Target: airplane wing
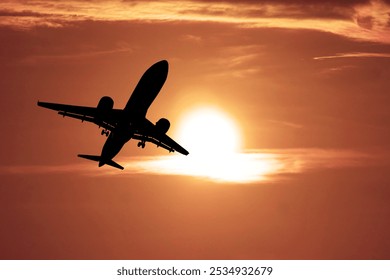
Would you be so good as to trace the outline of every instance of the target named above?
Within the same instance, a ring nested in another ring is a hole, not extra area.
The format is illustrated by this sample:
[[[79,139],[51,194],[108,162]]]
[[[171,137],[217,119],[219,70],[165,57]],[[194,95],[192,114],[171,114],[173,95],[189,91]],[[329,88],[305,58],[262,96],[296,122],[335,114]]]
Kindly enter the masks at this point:
[[[171,152],[176,151],[184,155],[188,155],[190,153],[167,135],[165,133],[161,133],[157,130],[155,125],[145,118],[145,121],[146,121],[141,129],[138,129],[132,138],[138,140],[146,142],[150,142]]]
[[[38,101],[37,105],[45,108],[53,110],[58,111],[58,114],[64,117],[69,117],[93,123],[106,129],[111,131],[117,124],[122,114],[122,110],[115,109],[111,109],[108,113],[104,114],[104,116],[99,116],[98,108],[94,107],[89,107],[70,105],[54,103],[40,102]]]

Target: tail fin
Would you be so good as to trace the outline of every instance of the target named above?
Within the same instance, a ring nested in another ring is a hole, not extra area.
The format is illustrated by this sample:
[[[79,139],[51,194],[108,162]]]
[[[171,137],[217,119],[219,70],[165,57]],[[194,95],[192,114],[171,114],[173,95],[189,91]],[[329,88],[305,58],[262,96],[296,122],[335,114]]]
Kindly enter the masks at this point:
[[[101,163],[100,161],[101,157],[99,156],[93,155],[89,155],[79,154],[78,157],[79,157],[90,160],[94,161],[99,162],[99,167],[105,164],[109,165],[116,168],[123,170],[125,168],[120,165],[112,160],[110,160],[106,162]]]

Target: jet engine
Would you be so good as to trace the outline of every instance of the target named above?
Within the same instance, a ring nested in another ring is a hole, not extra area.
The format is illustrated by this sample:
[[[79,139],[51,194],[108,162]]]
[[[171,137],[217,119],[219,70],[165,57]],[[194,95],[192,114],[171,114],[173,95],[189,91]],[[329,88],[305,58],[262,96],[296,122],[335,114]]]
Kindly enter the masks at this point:
[[[100,100],[97,106],[98,111],[109,111],[113,108],[114,102],[112,98],[108,96],[103,96]]]
[[[156,127],[157,131],[163,134],[164,134],[168,131],[170,127],[170,123],[167,119],[163,118],[162,118],[156,122]]]
[[[112,98],[108,96],[103,96],[99,101],[98,105],[97,106],[97,110],[95,118],[95,120],[98,124],[99,123],[103,122],[113,108],[114,102]]]

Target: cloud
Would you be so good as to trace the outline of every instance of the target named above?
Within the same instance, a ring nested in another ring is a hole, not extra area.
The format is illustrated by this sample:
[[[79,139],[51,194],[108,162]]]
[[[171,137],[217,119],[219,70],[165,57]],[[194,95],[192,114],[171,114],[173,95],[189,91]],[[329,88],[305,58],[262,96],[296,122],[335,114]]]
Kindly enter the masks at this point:
[[[192,35],[190,34],[185,34],[187,35],[183,35],[182,38],[183,41],[187,41],[189,42],[198,44],[198,43],[202,42],[202,38],[199,36]]]
[[[186,176],[219,183],[241,183],[270,182],[282,179],[289,174],[296,174],[316,170],[335,168],[342,168],[366,165],[375,162],[379,158],[377,154],[362,153],[350,150],[299,149],[274,149],[270,150],[252,150],[245,152],[207,157],[194,155],[186,157],[179,155],[155,156],[127,157],[118,157],[117,161],[126,168],[122,171],[106,166],[99,169],[96,164],[87,161],[82,163],[62,165],[10,166],[0,167],[0,174],[12,174],[16,175],[37,174],[79,173],[89,176],[132,176],[138,174],[167,175],[174,176]]]
[[[242,28],[271,28],[308,29],[329,32],[352,39],[377,42],[390,43],[389,21],[390,17],[390,6],[387,2],[378,0],[366,1],[313,1],[310,5],[302,1],[243,1],[239,2],[225,1],[206,2],[202,1],[173,1],[166,1],[56,1],[7,1],[0,3],[0,25],[21,28],[32,28],[36,26],[60,27],[82,21],[121,21],[172,22],[188,21],[193,22],[213,22],[236,25]]]
[[[261,66],[257,65],[253,65],[253,61],[255,61],[260,57],[264,56],[265,52],[263,46],[259,45],[237,45],[235,46],[230,46],[222,48],[219,51],[213,58],[213,65],[218,68],[218,71],[213,71],[213,74],[208,74],[209,77],[223,77],[246,78],[251,75],[257,75],[261,70]]]
[[[350,53],[339,53],[335,55],[325,56],[316,57],[313,59],[318,60],[330,59],[341,58],[390,58],[390,53],[380,53],[360,52],[352,52]]]
[[[275,180],[281,179],[283,175],[299,173],[327,168],[340,168],[364,165],[372,156],[367,154],[344,150],[299,149],[282,149],[280,150],[252,150],[247,152],[231,154],[216,157],[210,156],[206,158],[202,157],[190,156],[186,157],[178,156],[170,156],[148,157],[140,158],[136,160],[132,159],[127,159],[125,173],[129,174],[138,173],[188,176],[216,182],[233,183],[271,182]]]
[[[104,56],[112,54],[123,53],[133,53],[133,48],[125,46],[120,46],[111,49],[103,50],[94,50],[76,53],[68,54],[64,54],[42,55],[32,55],[25,58],[20,62],[27,64],[32,64],[50,61],[64,60],[67,61],[78,60],[86,58],[101,56]]]
[[[55,174],[74,173],[81,172],[85,173],[91,170],[91,167],[83,163],[74,163],[76,164],[53,165],[24,165],[2,166],[0,168],[0,174],[7,175],[5,174],[11,175],[15,175],[38,174]]]
[[[303,125],[291,122],[282,121],[274,120],[267,120],[270,122],[274,124],[276,124],[291,128],[298,129],[299,129],[303,128]]]

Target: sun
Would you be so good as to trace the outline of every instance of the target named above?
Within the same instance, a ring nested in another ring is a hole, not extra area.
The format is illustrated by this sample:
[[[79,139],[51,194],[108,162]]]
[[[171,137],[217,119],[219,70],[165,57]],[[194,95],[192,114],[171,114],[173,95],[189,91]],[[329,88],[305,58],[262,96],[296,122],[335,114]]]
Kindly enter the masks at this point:
[[[203,107],[192,110],[182,118],[181,125],[179,129],[178,138],[180,141],[195,157],[200,156],[206,156],[211,157],[237,153],[241,148],[241,139],[239,129],[235,123],[227,114],[216,108],[207,107]]]
[[[164,162],[164,166],[167,170],[175,170],[176,173],[198,177],[208,178],[216,181],[233,182],[249,182],[258,180],[275,168],[274,162],[265,155],[255,155],[242,152],[242,141],[240,129],[236,123],[228,114],[214,107],[200,107],[189,111],[182,119],[177,136],[178,141],[191,153],[186,157],[171,158]]]
[[[205,179],[216,182],[247,183],[267,180],[267,175],[272,174],[283,167],[280,163],[273,155],[260,153],[248,153],[242,150],[242,135],[236,122],[225,112],[215,107],[197,107],[189,110],[185,115],[180,118],[181,121],[173,136],[179,143],[189,151],[189,155],[185,157],[181,155],[158,156],[150,158],[137,162],[131,161],[126,167],[135,166],[139,170],[160,174],[182,175]]]

